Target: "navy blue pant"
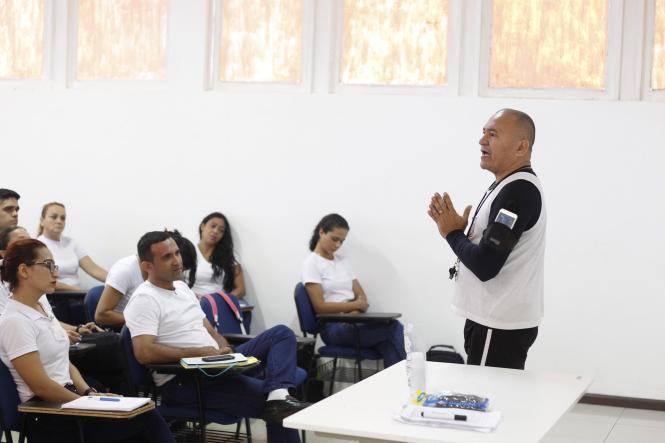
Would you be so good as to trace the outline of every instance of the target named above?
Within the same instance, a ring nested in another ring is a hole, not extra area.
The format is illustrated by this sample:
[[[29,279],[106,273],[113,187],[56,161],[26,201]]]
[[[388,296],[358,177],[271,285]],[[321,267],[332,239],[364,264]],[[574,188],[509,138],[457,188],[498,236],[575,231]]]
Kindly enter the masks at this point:
[[[358,324],[358,334],[360,342],[360,347],[366,348],[370,348],[378,352],[382,357],[386,368],[406,358],[404,343],[404,335],[403,326],[398,320],[392,320],[388,323],[368,324]],[[327,345],[336,346],[355,346],[356,341],[354,329],[353,325],[346,323],[328,323],[322,327],[320,332],[322,339]]]
[[[167,424],[157,410],[152,410],[139,415],[132,419],[115,419],[83,418],[83,425],[85,442],[103,443],[120,442],[176,443]],[[69,443],[79,441],[79,432],[75,418],[58,415],[41,414],[31,416],[27,424],[28,438],[31,443]]]
[[[213,409],[240,418],[244,417],[259,418],[263,415],[267,396],[270,391],[281,388],[289,388],[295,386],[296,356],[297,343],[293,331],[282,324],[267,330],[254,339],[235,347],[236,351],[248,356],[254,356],[261,361],[261,366],[242,374],[224,375],[214,378],[201,379],[202,393],[206,409]],[[171,406],[197,407],[196,393],[194,380],[187,376],[177,376],[164,386],[162,396],[164,404]],[[300,443],[298,430],[283,428],[281,424],[267,424],[268,441],[272,443]],[[262,373],[264,378],[258,378]]]

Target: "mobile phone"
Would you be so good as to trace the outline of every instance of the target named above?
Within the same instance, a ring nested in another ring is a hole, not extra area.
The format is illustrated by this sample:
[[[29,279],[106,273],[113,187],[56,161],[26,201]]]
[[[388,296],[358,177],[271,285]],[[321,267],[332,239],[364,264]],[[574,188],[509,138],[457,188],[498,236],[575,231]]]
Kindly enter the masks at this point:
[[[496,217],[495,222],[503,224],[511,230],[514,226],[518,217],[516,214],[505,209],[500,209],[500,210]]]
[[[230,354],[226,354],[224,355],[212,356],[202,357],[202,361],[205,362],[214,362],[232,360],[234,359],[234,356]]]

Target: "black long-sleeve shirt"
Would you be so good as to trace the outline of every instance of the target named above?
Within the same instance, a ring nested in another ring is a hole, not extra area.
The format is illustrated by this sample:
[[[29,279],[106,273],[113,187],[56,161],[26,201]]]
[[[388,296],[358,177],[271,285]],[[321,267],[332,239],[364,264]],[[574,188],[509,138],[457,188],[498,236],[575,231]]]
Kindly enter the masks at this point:
[[[490,208],[489,220],[494,221],[500,209],[505,209],[514,213],[518,216],[515,224],[512,229],[512,234],[516,242],[524,232],[533,227],[539,219],[542,207],[542,201],[540,193],[535,185],[525,180],[517,180],[504,186],[494,200]],[[498,250],[482,241],[478,244],[472,243],[461,229],[449,233],[446,239],[453,251],[464,265],[483,282],[494,278],[500,271],[513,249]],[[474,233],[474,235],[481,235],[484,233]],[[526,172],[534,173],[530,169]]]

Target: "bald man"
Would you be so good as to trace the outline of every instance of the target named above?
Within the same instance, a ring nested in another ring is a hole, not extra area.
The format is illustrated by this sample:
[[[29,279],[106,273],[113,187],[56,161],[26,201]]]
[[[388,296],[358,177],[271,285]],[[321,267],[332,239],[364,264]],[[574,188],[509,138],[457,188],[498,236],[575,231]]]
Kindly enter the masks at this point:
[[[440,233],[457,257],[455,265],[449,270],[450,278],[455,280],[455,288],[452,304],[453,311],[466,319],[464,330],[465,348],[468,364],[524,369],[527,353],[537,336],[539,323],[543,315],[544,283],[544,261],[546,218],[542,186],[530,164],[535,136],[535,126],[528,114],[512,109],[502,109],[493,115],[484,126],[480,144],[480,167],[494,174],[495,180],[485,193],[476,209],[469,228],[465,234],[472,206],[467,206],[461,215],[455,209],[449,193],[433,194],[427,213],[435,222]]]

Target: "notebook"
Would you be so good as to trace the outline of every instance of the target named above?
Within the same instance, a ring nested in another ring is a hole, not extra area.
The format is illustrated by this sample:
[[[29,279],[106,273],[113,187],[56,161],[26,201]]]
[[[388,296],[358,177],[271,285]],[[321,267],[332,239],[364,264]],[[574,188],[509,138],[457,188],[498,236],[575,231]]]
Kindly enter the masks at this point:
[[[129,412],[148,404],[151,400],[150,398],[134,397],[125,397],[105,396],[83,396],[77,399],[62,405],[62,409],[100,410],[98,411],[116,411]]]
[[[218,361],[213,361],[209,362],[203,361],[203,357],[182,358],[180,361],[181,366],[188,368],[223,368],[231,366],[242,366],[251,365],[256,363],[259,361],[254,357],[247,357],[240,353],[229,354],[233,357],[233,359]]]
[[[492,432],[498,425],[501,418],[501,411],[489,411],[485,412],[454,408],[432,408],[407,404],[403,404],[393,417],[395,420],[405,423],[425,426],[442,427],[473,430],[483,432]],[[455,420],[456,417],[463,416],[465,420]]]

